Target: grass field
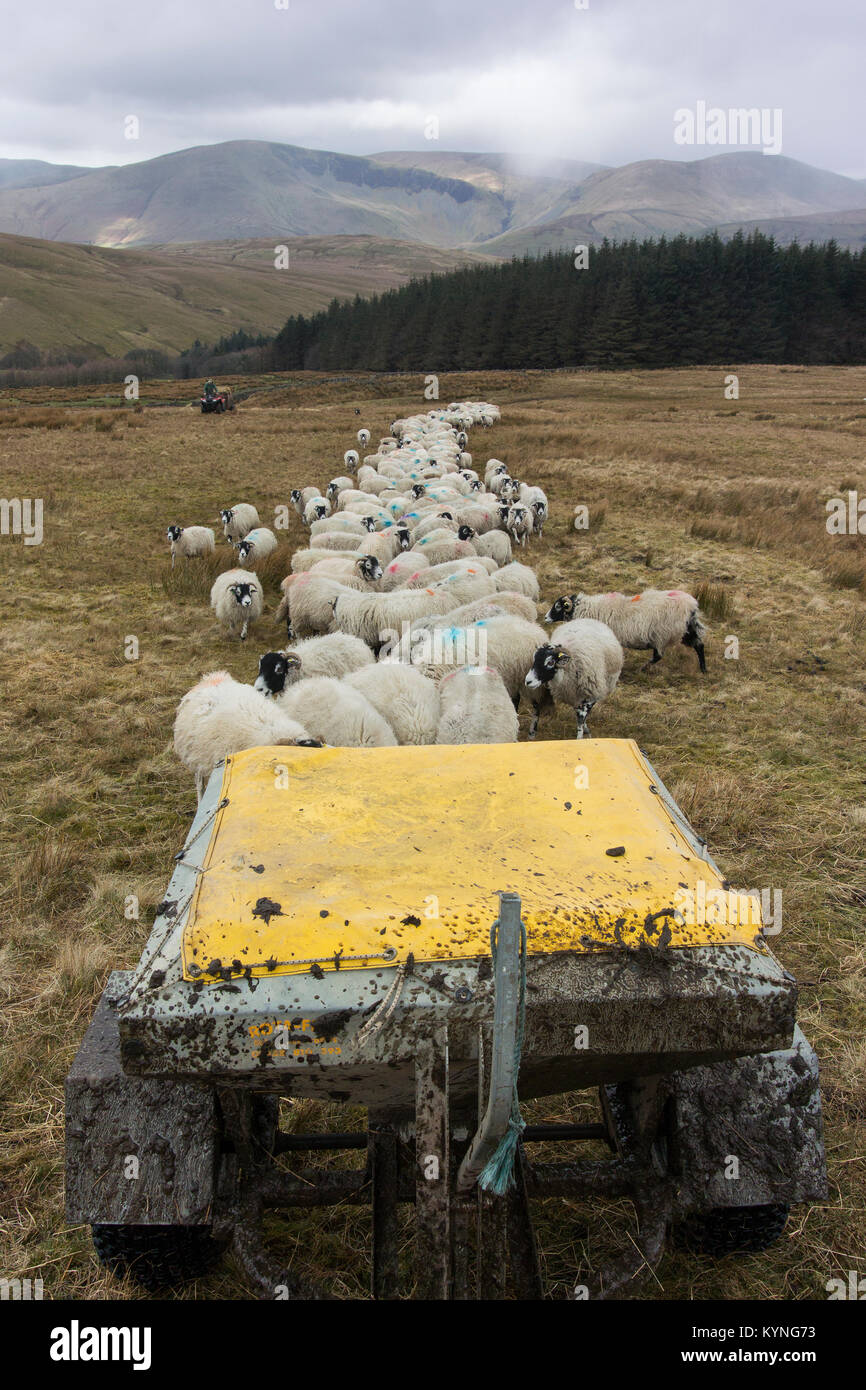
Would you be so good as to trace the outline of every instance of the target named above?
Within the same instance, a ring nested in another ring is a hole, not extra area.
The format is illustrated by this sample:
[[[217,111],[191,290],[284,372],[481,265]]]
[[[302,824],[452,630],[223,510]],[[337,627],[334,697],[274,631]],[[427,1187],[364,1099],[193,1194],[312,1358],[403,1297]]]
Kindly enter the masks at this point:
[[[866,538],[827,535],[825,501],[853,489],[866,497],[866,378],[861,370],[741,367],[739,401],[724,399],[722,369],[612,374],[482,374],[442,377],[442,399],[487,398],[503,408],[501,425],[470,440],[477,463],[494,454],[550,494],[552,522],[528,552],[548,603],[562,592],[680,586],[701,594],[710,626],[705,679],[688,650],[673,650],[651,674],[631,652],[619,689],[594,715],[593,733],[636,738],[734,884],[783,888],[784,927],[773,948],[801,983],[800,1020],[821,1058],[829,1180],[827,1202],[794,1211],[783,1239],[766,1255],[715,1262],[671,1250],[640,1292],[647,1299],[823,1298],[826,1280],[862,1267],[866,1234]],[[113,411],[64,406],[47,392],[31,405],[0,411],[3,495],[44,498],[44,543],[27,548],[19,537],[0,536],[4,777],[0,783],[0,1024],[0,1275],[43,1277],[46,1297],[141,1297],[98,1268],[86,1228],[67,1229],[63,1214],[63,1080],[109,970],[136,962],[195,806],[194,787],[170,750],[174,706],[203,671],[222,666],[251,681],[258,653],[283,640],[272,620],[279,579],[304,536],[294,519],[284,550],[268,567],[269,611],[246,646],[230,645],[214,625],[206,600],[212,574],[192,563],[171,576],[164,534],[168,522],[213,524],[219,506],[252,499],[265,521],[295,486],[329,481],[362,422],[378,437],[393,417],[426,408],[419,378],[296,378],[253,397],[230,418],[181,409]],[[536,1211],[547,1286],[559,1296],[630,1239],[629,1205],[547,1202]],[[276,1238],[340,1297],[367,1297],[367,1213],[338,1209],[293,1215]],[[211,1278],[170,1297],[250,1297],[238,1270],[227,1260]],[[286,1113],[288,1125],[352,1128],[364,1121],[302,1101]],[[531,1106],[533,1120],[583,1115],[589,1098],[579,1095]],[[540,726],[547,737],[571,738],[574,721],[562,714]],[[572,529],[573,506],[589,505],[589,531]],[[123,917],[130,893],[142,903],[138,921]],[[124,658],[129,636],[138,638],[138,660]]]
[[[40,348],[121,356],[134,349],[159,349],[177,354],[197,338],[210,345],[240,327],[255,333],[275,333],[292,314],[312,314],[327,307],[332,299],[375,294],[404,284],[412,277],[475,263],[485,257],[375,236],[300,237],[185,243],[131,250],[0,235],[0,357],[22,338]],[[275,242],[289,248],[289,265],[285,271],[275,270]]]

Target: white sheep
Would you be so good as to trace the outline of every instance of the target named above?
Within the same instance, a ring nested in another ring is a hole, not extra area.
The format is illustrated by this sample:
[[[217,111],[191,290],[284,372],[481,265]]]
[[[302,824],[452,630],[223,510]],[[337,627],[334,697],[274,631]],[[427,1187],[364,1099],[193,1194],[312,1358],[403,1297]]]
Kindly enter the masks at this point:
[[[536,574],[530,567],[516,562],[505,565],[492,575],[494,585],[497,590],[520,592],[536,604],[540,598],[540,588]]]
[[[440,702],[436,685],[415,668],[398,662],[383,661],[358,670],[344,677],[343,683],[351,686],[365,696],[392,728],[399,745],[431,744],[435,742],[440,713]]]
[[[276,704],[293,719],[304,722],[305,726],[315,731],[315,736],[335,747],[373,747],[396,746],[397,740],[391,727],[365,696],[343,681],[330,678],[301,679],[285,689],[282,694],[267,702]]]
[[[310,537],[327,532],[346,532],[348,541],[353,537],[362,537],[368,534],[368,529],[360,518],[352,514],[338,512],[328,517],[314,521],[310,528]]]
[[[325,498],[318,494],[305,504],[303,515],[304,522],[309,528],[314,522],[330,517],[332,512],[331,503]]]
[[[417,621],[412,624],[413,632],[416,628],[431,627],[464,626],[482,619],[509,614],[533,623],[537,621],[536,605],[524,595],[517,592],[497,592],[487,597],[482,597],[440,615],[434,615]]]
[[[343,460],[347,471],[352,472],[356,471],[360,462],[360,458],[357,450],[353,449],[349,449],[344,453]]]
[[[306,506],[312,500],[320,495],[320,490],[316,487],[309,486],[303,489],[292,489],[290,495],[290,500],[299,517],[303,520]]]
[[[540,692],[556,702],[567,703],[574,709],[577,725],[577,739],[588,737],[587,718],[596,703],[611,693],[617,684],[624,659],[621,645],[607,625],[592,618],[579,618],[554,628],[550,643],[543,643],[534,654],[531,666],[525,677],[526,686],[532,692]],[[534,712],[529,733],[530,739],[535,737],[539,716],[544,700],[533,695]]]
[[[174,725],[174,749],[180,760],[194,774],[197,796],[200,802],[207,781],[215,765],[229,755],[247,748],[279,744],[308,745],[312,742],[304,727],[279,708],[263,699],[251,686],[240,684],[225,671],[215,671],[204,676],[179,702]]]
[[[492,529],[487,532],[476,536],[473,540],[473,544],[478,555],[493,558],[498,566],[506,567],[512,559],[512,548],[509,536],[503,531],[496,529]]]
[[[371,437],[370,430],[363,428],[357,432],[357,439],[362,448],[367,448],[370,442]]]
[[[487,665],[499,672],[516,711],[519,707],[521,695],[526,694],[525,679],[537,648],[545,643],[547,634],[534,622],[508,615],[478,620],[467,626],[432,629],[419,643],[412,633],[413,647],[419,649],[413,649],[411,659],[428,675],[437,680],[459,665]],[[429,657],[430,639],[433,638],[433,655]]]
[[[656,665],[666,648],[678,642],[696,651],[701,673],[707,673],[703,642],[706,630],[697,600],[687,592],[679,590],[665,591],[649,589],[630,597],[620,593],[589,595],[581,593],[565,596],[555,601],[544,619],[545,623],[567,621],[573,618],[595,618],[607,624],[623,646],[637,650],[651,650],[653,654],[648,666]]]
[[[261,617],[264,607],[262,590],[254,572],[237,568],[225,571],[218,576],[211,589],[210,602],[218,620],[226,627],[231,636],[239,635],[242,641],[246,639],[249,626]]]
[[[518,503],[510,505],[507,516],[506,528],[511,537],[521,545],[525,546],[527,537],[532,534],[534,524],[531,511],[522,504]]]
[[[334,503],[342,491],[356,488],[353,479],[345,475],[339,475],[330,481],[326,490],[325,494],[329,501]]]
[[[518,716],[501,676],[493,668],[477,666],[461,668],[442,677],[439,683],[441,716],[436,736],[436,744],[516,743],[519,729]]]
[[[257,510],[254,505],[241,503],[229,508],[222,509],[219,514],[222,522],[225,537],[233,544],[237,544],[251,531],[261,525]]]
[[[533,522],[534,533],[541,536],[543,531],[543,526],[548,518],[548,500],[546,495],[540,487],[520,484],[520,502],[529,509]]]
[[[340,552],[345,551],[351,543],[358,545],[365,544],[367,532],[358,533],[348,532],[342,531],[324,531],[310,537],[309,546],[310,551],[325,550]]]
[[[260,656],[257,676],[253,688],[266,695],[280,696],[285,688],[301,679],[328,677],[339,679],[373,663],[374,657],[369,647],[361,640],[341,632],[337,632],[295,642],[287,649],[267,652]]]
[[[424,554],[431,566],[457,559],[475,557],[476,553],[472,542],[464,541],[453,538],[449,541],[441,540],[431,540],[427,537],[421,541],[417,547],[412,547],[414,552]]]
[[[242,568],[255,564],[269,555],[278,548],[278,540],[274,532],[267,528],[259,527],[247,534],[238,546],[238,561]]]
[[[211,528],[200,526],[181,527],[177,525],[172,525],[167,528],[167,538],[170,543],[171,567],[174,568],[176,556],[181,556],[187,559],[212,553],[215,549],[215,535]]]

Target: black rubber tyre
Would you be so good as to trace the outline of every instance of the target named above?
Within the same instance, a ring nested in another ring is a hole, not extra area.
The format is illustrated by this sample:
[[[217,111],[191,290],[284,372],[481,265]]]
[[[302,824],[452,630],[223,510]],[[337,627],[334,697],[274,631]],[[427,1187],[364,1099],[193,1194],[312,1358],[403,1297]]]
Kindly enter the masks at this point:
[[[789,1207],[783,1204],[765,1204],[751,1207],[715,1208],[708,1212],[694,1215],[675,1229],[675,1242],[684,1248],[716,1258],[741,1253],[754,1253],[766,1250],[781,1236],[788,1219]]]
[[[150,1291],[181,1284],[202,1276],[210,1270],[221,1255],[223,1247],[213,1238],[210,1227],[144,1226],[98,1224],[91,1227],[93,1242],[99,1261],[119,1277],[129,1273],[135,1281]]]

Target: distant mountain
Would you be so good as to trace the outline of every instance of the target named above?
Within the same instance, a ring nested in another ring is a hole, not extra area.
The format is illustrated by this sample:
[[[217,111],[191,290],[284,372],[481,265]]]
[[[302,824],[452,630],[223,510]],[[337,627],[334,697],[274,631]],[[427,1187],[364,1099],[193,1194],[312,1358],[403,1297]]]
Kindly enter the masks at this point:
[[[332,299],[368,295],[405,284],[412,277],[474,263],[484,258],[412,243],[364,236],[289,239],[289,269],[275,269],[273,240],[212,242],[132,251],[76,245],[0,235],[0,357],[22,338],[40,348],[120,356],[135,348],[157,348],[177,353],[197,339],[210,344],[239,327],[255,332],[275,332],[292,313],[310,314],[327,306]]]
[[[556,218],[510,230],[484,244],[484,251],[501,256],[537,254],[582,242],[595,243],[606,237],[612,240],[704,232],[715,227],[730,229],[762,221],[821,216],[828,225],[836,220],[826,214],[844,213],[864,207],[864,182],[811,167],[784,157],[743,151],[690,162],[646,161],[591,175],[581,186],[572,207]]]
[[[273,239],[274,244],[295,236],[363,235],[418,242],[431,246],[472,248],[503,257],[565,245],[574,239],[647,237],[765,219],[789,219],[862,209],[865,183],[784,158],[753,152],[723,154],[687,162],[651,160],[610,169],[571,159],[533,163],[508,155],[438,151],[384,152],[365,158],[268,142],[237,141],[190,149],[125,166],[86,170],[21,161],[0,162],[0,232],[44,239],[120,247],[226,240]]]
[[[117,247],[171,242],[321,235],[367,234],[448,246],[479,241],[500,233],[510,225],[505,199],[472,184],[419,169],[383,165],[370,159],[284,145],[242,141],[200,147],[38,188],[0,190],[0,232]]]
[[[83,166],[61,166],[37,160],[0,159],[0,189],[9,188],[26,188],[51,185],[93,173],[94,169]]]

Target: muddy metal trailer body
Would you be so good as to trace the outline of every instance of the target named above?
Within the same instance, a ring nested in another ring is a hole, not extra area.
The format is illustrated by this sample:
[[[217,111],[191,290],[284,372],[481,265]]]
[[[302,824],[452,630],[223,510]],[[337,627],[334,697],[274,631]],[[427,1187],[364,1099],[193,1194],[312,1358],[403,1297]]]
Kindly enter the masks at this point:
[[[376,1297],[542,1296],[529,1202],[536,1197],[629,1196],[640,1223],[634,1257],[600,1271],[589,1296],[634,1292],[639,1272],[659,1259],[670,1227],[681,1227],[710,1252],[763,1248],[782,1230],[789,1205],[825,1196],[817,1058],[796,1024],[796,983],[772,955],[755,912],[690,910],[706,901],[742,906],[637,747],[627,739],[516,745],[363,749],[258,748],[233,756],[213,772],[137,969],[113,973],[67,1080],[67,1215],[92,1226],[101,1258],[154,1284],[196,1273],[228,1241],[264,1297],[320,1297],[321,1291],[271,1258],[260,1229],[265,1208],[339,1204],[372,1204],[372,1288]],[[515,1086],[521,1100],[598,1087],[602,1118],[598,1124],[528,1127],[514,1146],[511,1181],[503,1195],[479,1189],[479,1175],[515,1124]],[[278,1128],[279,1096],[345,1102],[369,1108],[365,1133],[295,1135]],[[365,1169],[299,1168],[293,1154],[325,1148],[366,1148]],[[398,1269],[397,1208],[404,1201],[416,1206],[414,1277]],[[563,1141],[604,1140],[609,1157],[557,1162]],[[528,1144],[550,1143],[551,1161],[529,1161]]]

